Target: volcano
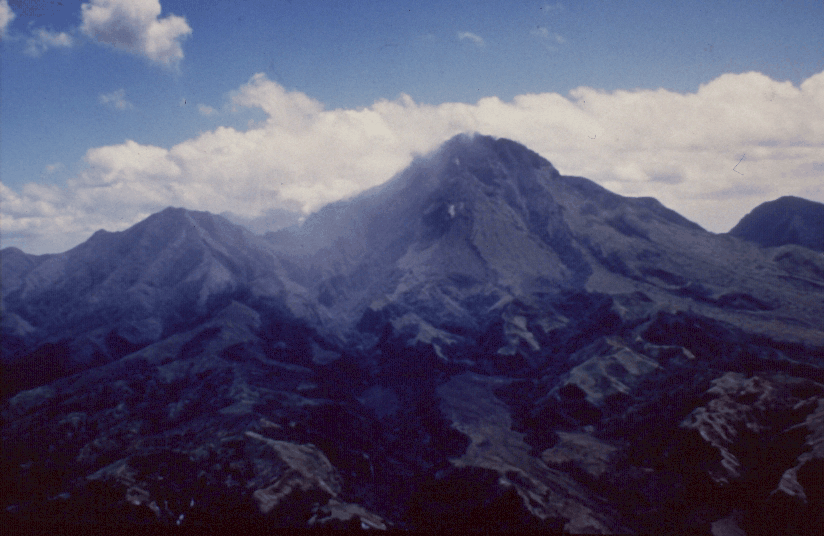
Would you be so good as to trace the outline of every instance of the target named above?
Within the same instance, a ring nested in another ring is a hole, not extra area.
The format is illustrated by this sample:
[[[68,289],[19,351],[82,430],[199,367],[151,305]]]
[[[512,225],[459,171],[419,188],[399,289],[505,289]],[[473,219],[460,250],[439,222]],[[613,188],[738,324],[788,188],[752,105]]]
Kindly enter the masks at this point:
[[[379,187],[321,209],[301,223],[261,237],[217,215],[169,208],[120,233],[99,232],[66,254],[34,256],[12,248],[2,250],[2,415],[4,514],[12,522],[72,526],[214,526],[228,522],[258,528],[360,527],[365,529],[566,531],[573,533],[700,532],[819,533],[824,527],[824,260],[819,253],[781,235],[766,248],[740,233],[712,234],[651,198],[621,197],[584,178],[562,175],[544,158],[514,141],[461,134]]]

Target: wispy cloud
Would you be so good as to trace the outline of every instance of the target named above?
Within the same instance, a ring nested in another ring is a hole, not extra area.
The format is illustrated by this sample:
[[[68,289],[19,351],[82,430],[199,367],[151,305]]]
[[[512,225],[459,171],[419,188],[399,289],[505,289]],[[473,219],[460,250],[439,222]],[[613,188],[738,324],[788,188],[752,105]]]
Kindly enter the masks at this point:
[[[548,48],[554,50],[556,49],[554,45],[562,45],[566,43],[566,39],[558,33],[551,32],[545,27],[538,26],[529,33],[538,38],[548,45]]]
[[[0,0],[0,38],[5,37],[5,33],[12,22],[16,17],[16,15],[13,11],[9,5],[7,0]]]
[[[476,34],[469,32],[458,32],[458,40],[468,40],[479,47],[484,46],[485,42],[483,38]]]
[[[56,163],[50,164],[45,166],[44,170],[45,174],[51,175],[52,174],[60,170],[64,167],[62,163],[58,162]]]
[[[99,95],[99,100],[102,104],[121,111],[134,108],[133,104],[126,99],[125,90],[121,88],[110,93]]]
[[[203,104],[198,104],[198,110],[201,115],[206,116],[211,116],[216,114],[217,112],[218,111],[214,108],[210,106]]]
[[[5,245],[15,244],[36,253],[65,250],[100,228],[119,230],[170,204],[218,213],[229,211],[252,219],[270,209],[299,207],[307,212],[383,182],[408,165],[415,154],[424,154],[459,132],[474,131],[519,141],[550,160],[562,173],[587,177],[622,195],[654,197],[712,231],[725,232],[758,203],[787,194],[824,201],[821,171],[824,167],[824,71],[797,86],[754,72],[724,75],[687,94],[664,90],[604,91],[582,86],[565,95],[554,93],[521,95],[508,102],[492,97],[474,103],[418,104],[406,95],[394,101],[381,100],[363,109],[325,109],[323,104],[302,93],[290,91],[259,73],[230,96],[236,106],[261,109],[268,119],[244,131],[222,126],[168,148],[130,142],[89,149],[85,157],[86,169],[63,186],[31,183],[16,191],[0,183],[0,221]]]
[[[68,48],[74,46],[74,40],[67,32],[55,32],[42,28],[37,28],[32,31],[31,36],[27,39],[24,51],[27,55],[34,57],[38,57],[51,48]]]
[[[557,13],[565,11],[564,5],[559,2],[552,4],[546,4],[540,9],[546,13]]]
[[[181,43],[193,31],[183,16],[171,15],[160,19],[161,7],[159,0],[93,0],[81,6],[81,22],[80,31],[99,42],[148,58],[152,62],[168,67],[177,66],[184,56]]]

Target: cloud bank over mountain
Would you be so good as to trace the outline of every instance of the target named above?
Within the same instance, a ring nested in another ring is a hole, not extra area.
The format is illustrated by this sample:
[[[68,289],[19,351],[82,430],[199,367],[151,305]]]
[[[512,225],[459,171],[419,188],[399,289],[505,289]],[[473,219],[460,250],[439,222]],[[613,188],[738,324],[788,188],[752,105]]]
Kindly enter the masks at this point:
[[[99,228],[121,230],[169,204],[218,213],[228,211],[251,218],[273,208],[302,209],[305,213],[383,182],[408,165],[416,154],[426,153],[457,133],[471,131],[518,140],[550,160],[564,174],[585,176],[624,196],[652,196],[713,232],[725,232],[757,204],[786,194],[824,201],[824,71],[796,86],[755,72],[726,74],[700,87],[697,92],[683,94],[662,89],[606,92],[584,86],[563,95],[552,93],[519,95],[508,103],[492,96],[472,104],[444,103],[436,106],[416,102],[407,95],[356,109],[325,109],[324,104],[301,92],[290,91],[259,73],[229,96],[231,107],[261,109],[267,117],[243,130],[222,126],[168,148],[137,144],[132,141],[87,150],[84,170],[64,186],[29,183],[17,192],[1,184],[3,246],[16,245],[30,252],[54,252],[69,248]],[[173,51],[156,57],[175,61]]]

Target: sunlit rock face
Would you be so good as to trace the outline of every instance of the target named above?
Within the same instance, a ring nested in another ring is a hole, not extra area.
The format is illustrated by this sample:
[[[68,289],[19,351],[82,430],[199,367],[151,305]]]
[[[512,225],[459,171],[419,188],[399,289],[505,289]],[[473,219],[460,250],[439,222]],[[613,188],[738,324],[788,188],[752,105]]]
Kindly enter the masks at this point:
[[[821,533],[824,493],[819,476],[824,468],[824,260],[811,248],[784,242],[768,249],[731,235],[713,235],[650,198],[620,197],[584,178],[563,176],[544,158],[513,141],[462,134],[376,189],[324,208],[299,225],[261,237],[212,214],[170,208],[121,233],[98,232],[83,244],[61,255],[32,256],[15,249],[2,250],[2,477],[4,513],[11,521],[52,520],[59,525],[156,525],[211,527],[225,522],[241,528],[326,528],[549,531],[580,533]]]

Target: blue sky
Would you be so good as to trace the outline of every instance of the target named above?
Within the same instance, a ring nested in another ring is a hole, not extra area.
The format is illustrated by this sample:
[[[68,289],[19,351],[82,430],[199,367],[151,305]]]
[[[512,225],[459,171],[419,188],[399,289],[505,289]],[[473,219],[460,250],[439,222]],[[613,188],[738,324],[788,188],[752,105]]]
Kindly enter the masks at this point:
[[[824,123],[824,6],[821,1],[687,2],[406,1],[104,0],[46,2],[0,0],[1,47],[0,156],[2,243],[38,253],[67,250],[100,227],[118,231],[168,204],[257,218],[271,209],[309,210],[387,179],[411,160],[462,129],[512,137],[549,158],[562,173],[584,175],[623,195],[652,195],[711,230],[722,233],[759,202],[788,193],[824,201],[824,142],[819,124]]]

